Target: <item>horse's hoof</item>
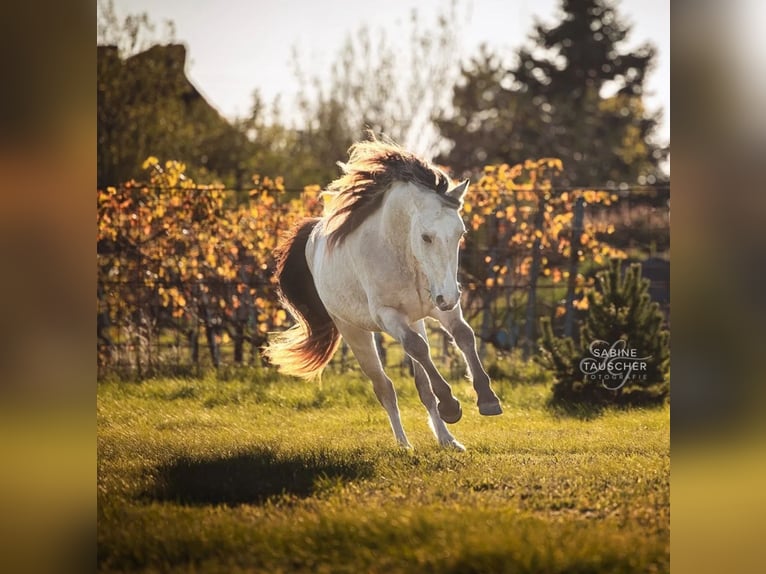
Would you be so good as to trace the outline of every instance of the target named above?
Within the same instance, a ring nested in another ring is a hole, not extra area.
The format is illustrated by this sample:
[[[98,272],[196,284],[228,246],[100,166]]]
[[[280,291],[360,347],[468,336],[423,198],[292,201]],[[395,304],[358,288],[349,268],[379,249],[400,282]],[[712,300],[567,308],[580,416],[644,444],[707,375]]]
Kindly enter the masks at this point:
[[[442,448],[449,450],[453,450],[457,452],[466,452],[466,448],[461,443],[454,439],[449,442],[442,444]]]
[[[457,408],[448,409],[443,401],[438,404],[438,409],[441,419],[445,422],[449,424],[453,424],[458,422],[462,417],[462,408],[457,400],[455,400],[454,404]]]
[[[496,401],[488,402],[478,403],[478,406],[480,414],[486,416],[494,416],[502,414],[503,410],[499,400],[494,400]]]

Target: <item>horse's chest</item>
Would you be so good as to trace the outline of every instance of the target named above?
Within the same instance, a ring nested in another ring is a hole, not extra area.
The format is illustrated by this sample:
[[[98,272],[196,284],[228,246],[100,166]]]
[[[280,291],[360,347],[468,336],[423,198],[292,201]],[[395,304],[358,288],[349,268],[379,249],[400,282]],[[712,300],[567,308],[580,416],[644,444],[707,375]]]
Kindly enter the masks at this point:
[[[428,291],[424,288],[424,282],[412,267],[400,267],[383,279],[370,284],[368,293],[371,310],[374,314],[378,308],[385,307],[394,308],[407,317],[409,323],[413,323],[427,316],[432,309],[432,304],[428,295]]]
[[[383,254],[378,257],[361,258],[345,255],[339,250],[328,257],[326,253],[314,261],[313,270],[320,297],[331,314],[359,327],[369,330],[378,330],[375,311],[381,307],[395,308],[407,316],[410,321],[414,322],[426,316],[432,308],[426,291],[420,285],[419,276],[413,267],[402,261],[395,261]]]

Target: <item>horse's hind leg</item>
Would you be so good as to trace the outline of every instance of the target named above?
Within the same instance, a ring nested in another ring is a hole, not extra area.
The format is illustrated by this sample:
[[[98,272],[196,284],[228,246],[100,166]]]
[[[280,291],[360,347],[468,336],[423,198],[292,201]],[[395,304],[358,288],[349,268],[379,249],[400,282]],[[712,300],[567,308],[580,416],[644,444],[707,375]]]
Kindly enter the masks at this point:
[[[405,448],[412,448],[402,426],[396,393],[391,380],[384,372],[374,341],[372,332],[366,331],[336,320],[336,324],[345,341],[352,350],[364,373],[371,379],[376,397],[387,412],[394,435],[398,443]]]

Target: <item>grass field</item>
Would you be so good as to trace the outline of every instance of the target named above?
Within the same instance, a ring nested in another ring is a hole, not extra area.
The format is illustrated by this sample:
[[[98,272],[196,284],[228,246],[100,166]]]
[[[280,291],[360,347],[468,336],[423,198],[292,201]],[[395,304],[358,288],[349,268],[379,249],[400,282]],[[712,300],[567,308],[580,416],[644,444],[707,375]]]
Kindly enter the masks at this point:
[[[411,453],[397,448],[385,415],[366,380],[353,374],[326,376],[321,385],[266,376],[259,380],[157,380],[140,383],[101,383],[98,390],[98,559],[100,571],[265,572],[422,572],[445,573],[500,572],[667,572],[669,567],[669,409],[613,411],[567,416],[546,409],[547,385],[494,382],[506,410],[501,417],[482,418],[476,410],[470,384],[464,380],[453,385],[464,406],[464,419],[450,429],[469,451],[462,453],[438,450],[411,380],[395,378],[405,427],[415,448]]]

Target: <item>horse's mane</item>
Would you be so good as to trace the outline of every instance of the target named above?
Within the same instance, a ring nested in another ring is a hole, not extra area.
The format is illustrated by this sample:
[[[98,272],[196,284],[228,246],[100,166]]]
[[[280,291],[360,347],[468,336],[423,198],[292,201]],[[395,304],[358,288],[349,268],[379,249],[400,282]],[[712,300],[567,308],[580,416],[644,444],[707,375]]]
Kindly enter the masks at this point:
[[[334,197],[328,210],[325,229],[328,234],[328,244],[332,246],[340,242],[353,231],[382,204],[385,193],[395,181],[412,182],[431,190],[443,197],[449,186],[449,179],[441,170],[390,141],[381,141],[373,137],[373,139],[354,143],[349,150],[349,159],[347,163],[337,162],[343,174],[330,184],[326,191]]]

